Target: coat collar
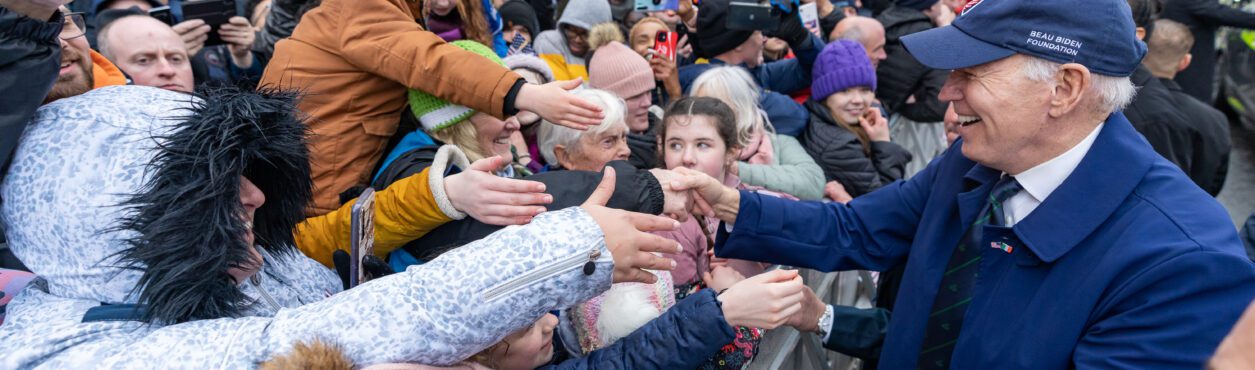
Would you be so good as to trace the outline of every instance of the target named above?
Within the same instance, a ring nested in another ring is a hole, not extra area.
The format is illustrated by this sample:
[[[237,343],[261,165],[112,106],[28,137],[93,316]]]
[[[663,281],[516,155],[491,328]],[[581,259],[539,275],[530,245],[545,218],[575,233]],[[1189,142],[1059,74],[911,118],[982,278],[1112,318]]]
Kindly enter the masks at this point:
[[[1014,232],[1028,249],[1044,262],[1049,263],[1057,260],[1090,235],[1122,204],[1149,170],[1154,159],[1148,145],[1134,129],[1121,112],[1110,115],[1090,150],[1069,177],[1034,211],[1013,227]],[[965,189],[980,189],[992,185],[1001,175],[1001,171],[977,164],[965,174]],[[961,199],[960,211],[964,218],[976,210],[966,210]]]

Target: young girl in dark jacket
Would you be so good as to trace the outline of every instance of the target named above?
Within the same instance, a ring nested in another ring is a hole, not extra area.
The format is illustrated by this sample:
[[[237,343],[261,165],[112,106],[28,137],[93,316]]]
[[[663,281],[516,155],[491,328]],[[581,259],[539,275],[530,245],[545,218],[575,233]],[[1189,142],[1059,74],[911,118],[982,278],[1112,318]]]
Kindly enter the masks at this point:
[[[883,116],[874,97],[876,75],[862,46],[848,39],[829,44],[821,53],[813,67],[812,101],[807,102],[806,107],[811,113],[811,123],[801,137],[802,144],[823,170],[826,181],[839,183],[854,197],[870,192],[893,181],[903,179],[905,164],[911,160],[911,154],[898,145],[890,142],[888,122]]]

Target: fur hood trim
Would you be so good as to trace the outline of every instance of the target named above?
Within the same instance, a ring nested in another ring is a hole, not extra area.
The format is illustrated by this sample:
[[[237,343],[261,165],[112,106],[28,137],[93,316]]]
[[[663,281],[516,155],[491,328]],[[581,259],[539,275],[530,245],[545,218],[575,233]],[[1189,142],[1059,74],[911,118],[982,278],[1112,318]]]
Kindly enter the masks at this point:
[[[197,91],[202,100],[193,105],[188,116],[179,119],[167,136],[158,137],[158,148],[149,170],[152,177],[139,192],[123,204],[130,211],[118,228],[136,232],[118,256],[126,267],[143,271],[138,286],[139,302],[149,305],[143,320],[150,323],[176,323],[196,320],[239,316],[243,308],[251,302],[226,271],[249,262],[250,252],[244,238],[247,228],[239,198],[242,177],[246,177],[264,193],[266,201],[254,214],[253,229],[255,244],[273,258],[290,258],[295,249],[292,233],[311,197],[312,187],[306,142],[306,126],[296,114],[297,93],[263,89],[259,91],[237,87],[218,87]]]

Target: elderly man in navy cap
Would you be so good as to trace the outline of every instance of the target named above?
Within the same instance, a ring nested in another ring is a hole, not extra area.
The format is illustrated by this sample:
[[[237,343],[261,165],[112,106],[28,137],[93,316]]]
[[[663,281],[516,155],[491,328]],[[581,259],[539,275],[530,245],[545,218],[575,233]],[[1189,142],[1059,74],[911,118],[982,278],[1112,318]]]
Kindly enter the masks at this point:
[[[755,260],[827,270],[887,269],[905,262],[905,272],[881,353],[881,369],[1199,369],[1255,295],[1255,272],[1224,209],[1172,164],[1154,152],[1119,111],[1136,92],[1128,78],[1147,50],[1138,39],[1126,0],[973,0],[951,25],[905,37],[907,49],[926,66],[952,71],[940,94],[959,114],[961,140],[911,180],[896,182],[845,204],[796,202],[734,190],[694,173],[674,185],[698,192],[705,211],[724,221],[714,252],[720,257]],[[830,323],[831,310],[808,308],[793,319],[802,322]]]

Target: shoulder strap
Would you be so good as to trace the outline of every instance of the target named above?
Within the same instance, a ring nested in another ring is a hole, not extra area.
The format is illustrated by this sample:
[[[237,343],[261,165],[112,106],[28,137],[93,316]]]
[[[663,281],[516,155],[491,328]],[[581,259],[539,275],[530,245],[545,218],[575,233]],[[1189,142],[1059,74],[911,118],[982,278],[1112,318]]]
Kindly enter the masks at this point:
[[[115,321],[141,321],[149,306],[142,304],[108,304],[102,303],[101,305],[87,310],[83,316],[81,323]]]

